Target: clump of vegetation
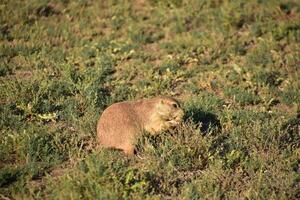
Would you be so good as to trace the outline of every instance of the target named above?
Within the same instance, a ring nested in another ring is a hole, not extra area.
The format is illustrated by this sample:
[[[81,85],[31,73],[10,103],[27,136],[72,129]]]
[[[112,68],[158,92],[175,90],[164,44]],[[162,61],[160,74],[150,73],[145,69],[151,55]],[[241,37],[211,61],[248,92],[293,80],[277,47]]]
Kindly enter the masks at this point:
[[[136,2],[132,1],[78,1],[36,0],[20,1],[3,1],[0,7],[0,198],[7,199],[196,199],[300,199],[299,134],[300,78],[299,66],[300,60],[300,2],[287,0],[255,1],[196,1],[174,0],[160,1],[156,0]],[[137,157],[125,157],[119,150],[102,150],[97,148],[96,131],[96,122],[105,108],[115,102],[151,97],[159,95],[169,95],[179,99],[186,114],[184,123],[175,129],[155,136],[145,134],[137,143]]]

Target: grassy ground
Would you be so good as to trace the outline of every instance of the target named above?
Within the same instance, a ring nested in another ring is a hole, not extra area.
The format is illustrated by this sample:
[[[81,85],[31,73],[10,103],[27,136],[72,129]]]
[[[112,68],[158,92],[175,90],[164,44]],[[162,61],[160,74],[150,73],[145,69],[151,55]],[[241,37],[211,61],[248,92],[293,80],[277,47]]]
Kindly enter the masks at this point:
[[[0,8],[0,199],[213,199],[300,199],[300,69],[300,2],[296,0],[255,0],[247,1],[211,0],[199,1],[171,0],[107,1],[85,0],[28,0],[24,1],[1,0]],[[140,139],[138,149],[141,157],[126,158],[118,151],[96,150],[96,122],[104,108],[115,102],[156,96],[167,95],[177,97],[181,101],[186,113],[185,123],[173,131],[154,137],[146,136]]]

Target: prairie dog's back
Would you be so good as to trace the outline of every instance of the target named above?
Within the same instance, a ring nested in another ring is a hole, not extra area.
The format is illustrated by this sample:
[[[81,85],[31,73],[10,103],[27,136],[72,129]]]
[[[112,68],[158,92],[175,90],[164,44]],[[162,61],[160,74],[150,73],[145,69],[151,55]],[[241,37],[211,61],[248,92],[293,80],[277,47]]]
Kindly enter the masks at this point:
[[[98,138],[100,143],[101,144],[105,146],[110,145],[112,141],[120,143],[114,140],[123,140],[125,136],[126,137],[131,137],[125,133],[130,129],[137,130],[141,127],[140,126],[141,123],[139,117],[136,113],[134,107],[131,102],[120,102],[122,103],[117,103],[110,106],[103,112],[99,120],[97,127]]]

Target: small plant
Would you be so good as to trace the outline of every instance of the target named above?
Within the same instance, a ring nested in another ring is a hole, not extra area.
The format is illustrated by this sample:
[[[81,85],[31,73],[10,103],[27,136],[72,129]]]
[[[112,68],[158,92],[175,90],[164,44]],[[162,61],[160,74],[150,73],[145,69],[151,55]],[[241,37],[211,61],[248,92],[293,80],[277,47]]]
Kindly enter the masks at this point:
[[[238,88],[229,88],[224,91],[224,92],[226,95],[230,97],[235,101],[242,105],[251,105],[256,104],[260,102],[260,98],[257,96],[253,94],[248,91],[242,90]]]

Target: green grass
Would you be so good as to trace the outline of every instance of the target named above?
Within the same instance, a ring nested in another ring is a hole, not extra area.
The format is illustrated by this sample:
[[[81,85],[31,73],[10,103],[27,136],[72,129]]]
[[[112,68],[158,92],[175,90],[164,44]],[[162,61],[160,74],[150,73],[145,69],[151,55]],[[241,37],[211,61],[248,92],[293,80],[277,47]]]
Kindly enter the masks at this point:
[[[193,0],[106,1],[84,0],[76,1],[40,0],[14,1],[5,0],[0,2],[0,198],[23,199],[300,199],[300,78],[300,3],[295,0],[218,1],[214,0],[201,1]],[[186,113],[184,124],[174,130],[155,136],[144,135],[139,141],[137,147],[140,157],[125,157],[121,152],[114,150],[96,150],[96,123],[101,113],[107,106],[119,101],[153,97],[158,95],[169,95],[179,99]]]

